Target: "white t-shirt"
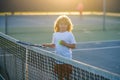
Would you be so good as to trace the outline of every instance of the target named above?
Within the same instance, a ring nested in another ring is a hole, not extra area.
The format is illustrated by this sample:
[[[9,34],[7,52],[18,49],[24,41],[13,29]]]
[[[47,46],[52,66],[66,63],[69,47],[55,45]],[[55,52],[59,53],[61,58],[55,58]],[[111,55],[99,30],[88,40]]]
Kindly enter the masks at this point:
[[[67,47],[60,44],[59,42],[62,40],[63,40],[67,43],[71,44],[75,44],[76,42],[74,37],[72,33],[67,31],[65,32],[57,32],[53,34],[53,38],[52,43],[55,44],[55,49],[56,53],[62,56],[67,58],[72,59],[72,53],[71,49]]]

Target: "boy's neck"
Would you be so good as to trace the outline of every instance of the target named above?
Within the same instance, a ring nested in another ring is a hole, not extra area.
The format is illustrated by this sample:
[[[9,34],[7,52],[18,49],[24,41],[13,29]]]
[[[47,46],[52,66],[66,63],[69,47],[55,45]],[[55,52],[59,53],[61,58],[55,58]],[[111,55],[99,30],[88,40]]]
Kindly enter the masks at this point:
[[[59,31],[62,32],[66,32],[66,30],[64,31]]]
[[[66,32],[68,30],[61,29],[60,32]]]

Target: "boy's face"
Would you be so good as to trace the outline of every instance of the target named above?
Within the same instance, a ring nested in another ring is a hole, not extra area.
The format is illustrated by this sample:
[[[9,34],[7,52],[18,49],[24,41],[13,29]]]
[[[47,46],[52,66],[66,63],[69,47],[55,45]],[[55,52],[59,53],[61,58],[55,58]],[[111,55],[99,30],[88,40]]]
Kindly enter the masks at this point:
[[[68,25],[64,23],[60,23],[59,26],[60,32],[62,32],[67,31]]]

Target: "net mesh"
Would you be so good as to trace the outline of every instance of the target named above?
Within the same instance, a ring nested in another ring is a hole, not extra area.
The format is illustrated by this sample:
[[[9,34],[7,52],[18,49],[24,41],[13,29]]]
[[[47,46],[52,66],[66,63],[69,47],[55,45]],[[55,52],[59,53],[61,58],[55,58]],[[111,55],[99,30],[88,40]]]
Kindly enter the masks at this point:
[[[4,34],[0,33],[0,68],[7,71],[4,72],[9,75],[6,76],[10,79],[8,80],[120,80],[120,76],[116,74],[103,70],[93,66],[91,66],[87,64],[80,62],[79,62],[72,60],[67,59],[63,57],[57,55],[51,52],[47,51],[43,49],[27,46],[17,43],[15,42],[18,40],[11,38],[11,37]]]

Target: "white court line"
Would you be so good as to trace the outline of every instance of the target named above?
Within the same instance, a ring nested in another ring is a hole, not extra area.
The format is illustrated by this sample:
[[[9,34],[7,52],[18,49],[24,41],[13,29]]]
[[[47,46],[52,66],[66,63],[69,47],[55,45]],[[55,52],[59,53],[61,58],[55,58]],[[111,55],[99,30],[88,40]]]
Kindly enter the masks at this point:
[[[71,51],[78,51],[91,50],[97,50],[106,49],[119,48],[120,48],[120,46],[113,46],[109,47],[105,47],[95,48],[90,48],[78,49],[74,49]]]
[[[92,43],[96,43],[107,42],[111,42],[120,41],[120,40],[103,40],[99,41],[94,41],[82,42],[77,42],[77,44],[81,44]]]

